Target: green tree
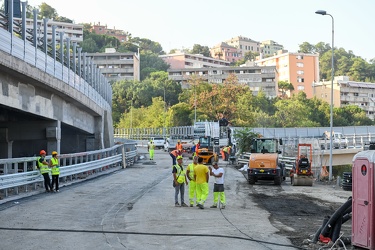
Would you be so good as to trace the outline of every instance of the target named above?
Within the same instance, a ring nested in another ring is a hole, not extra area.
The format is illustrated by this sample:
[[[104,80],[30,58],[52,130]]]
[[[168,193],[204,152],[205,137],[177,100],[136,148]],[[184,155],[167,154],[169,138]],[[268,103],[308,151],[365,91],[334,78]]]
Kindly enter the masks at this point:
[[[96,43],[92,38],[87,38],[89,39],[85,39],[81,44],[83,53],[84,52],[93,53],[98,52],[98,47]]]
[[[283,98],[287,97],[286,92],[289,91],[293,91],[294,89],[294,88],[293,84],[286,81],[279,81],[278,84],[278,88],[280,93],[281,91],[281,95]]]
[[[315,53],[315,46],[307,42],[303,42],[303,43],[299,45],[299,49],[298,52],[301,53]]]
[[[236,139],[237,143],[237,148],[239,151],[239,153],[248,152],[252,151],[251,150],[251,143],[253,138],[257,138],[260,135],[251,131],[251,128],[245,128],[243,129],[235,130],[234,137]]]
[[[211,57],[210,50],[208,46],[203,46],[199,44],[194,44],[193,49],[189,52],[192,54],[202,54],[202,55],[207,57]]]
[[[163,71],[167,71],[169,67],[170,66],[161,59],[157,54],[147,53],[145,54],[141,53],[141,57],[140,64],[141,70],[140,74],[141,80],[143,80],[147,78],[152,72]]]
[[[46,3],[44,2],[42,2],[40,6],[39,4],[39,19],[47,18],[52,19],[54,19],[59,16],[58,15],[56,9],[55,9]]]

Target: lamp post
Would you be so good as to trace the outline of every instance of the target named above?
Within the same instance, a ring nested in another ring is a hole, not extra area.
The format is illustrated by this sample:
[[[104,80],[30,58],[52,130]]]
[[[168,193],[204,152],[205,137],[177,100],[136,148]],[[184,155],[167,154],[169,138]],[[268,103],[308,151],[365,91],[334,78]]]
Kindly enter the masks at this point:
[[[164,139],[166,135],[166,87],[164,82],[163,89],[163,93],[164,97],[163,95],[164,101],[164,124],[163,133]]]
[[[334,75],[334,19],[332,15],[328,13],[324,10],[319,10],[315,12],[317,14],[330,16],[332,20],[332,45],[331,68],[331,87],[330,106],[330,145],[329,164],[329,179],[331,182],[332,178],[332,158],[333,138],[333,91],[334,83],[333,85]]]

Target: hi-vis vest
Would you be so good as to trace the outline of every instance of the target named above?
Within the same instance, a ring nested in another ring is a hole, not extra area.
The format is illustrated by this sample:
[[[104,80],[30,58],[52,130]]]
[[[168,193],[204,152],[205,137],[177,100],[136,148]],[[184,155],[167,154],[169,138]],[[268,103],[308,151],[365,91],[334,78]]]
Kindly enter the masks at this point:
[[[55,158],[51,158],[52,165],[56,165],[52,167],[51,171],[52,175],[59,175],[60,173],[59,164],[59,160]]]
[[[175,167],[177,171],[176,174],[177,182],[180,183],[184,183],[185,181],[185,170],[181,169],[183,168],[177,164],[172,167]]]
[[[50,170],[48,166],[49,165],[45,165],[39,161],[41,158],[42,157],[38,157],[37,159],[37,163],[41,174],[48,173],[50,172]]]
[[[194,163],[192,163],[188,165],[189,171],[189,177],[191,181],[195,181],[194,174]]]
[[[150,150],[154,150],[155,149],[155,145],[154,144],[150,144],[149,148]]]

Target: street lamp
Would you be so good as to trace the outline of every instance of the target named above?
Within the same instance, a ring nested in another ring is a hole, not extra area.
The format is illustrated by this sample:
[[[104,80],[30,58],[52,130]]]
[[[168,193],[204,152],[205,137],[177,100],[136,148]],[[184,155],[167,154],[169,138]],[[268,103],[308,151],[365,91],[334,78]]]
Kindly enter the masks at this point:
[[[332,52],[331,61],[332,59],[331,66],[331,88],[330,107],[330,144],[329,169],[329,179],[331,182],[332,178],[332,158],[333,138],[333,91],[334,83],[333,85],[334,75],[334,19],[332,15],[328,13],[324,10],[319,10],[315,12],[317,14],[330,16],[332,20]]]

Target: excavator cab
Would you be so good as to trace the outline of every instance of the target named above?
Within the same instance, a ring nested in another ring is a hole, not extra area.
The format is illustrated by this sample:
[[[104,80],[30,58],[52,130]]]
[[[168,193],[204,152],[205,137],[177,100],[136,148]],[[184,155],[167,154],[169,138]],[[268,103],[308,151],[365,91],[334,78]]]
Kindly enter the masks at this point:
[[[218,156],[216,152],[215,154],[214,148],[214,144],[213,139],[209,136],[203,136],[199,138],[199,140],[200,146],[198,150],[197,156],[203,158],[203,163],[206,164],[213,163],[214,161],[218,161]]]
[[[294,186],[311,186],[313,185],[313,181],[312,162],[312,156],[313,152],[311,144],[298,144],[298,156],[299,156],[290,173],[291,184]]]

